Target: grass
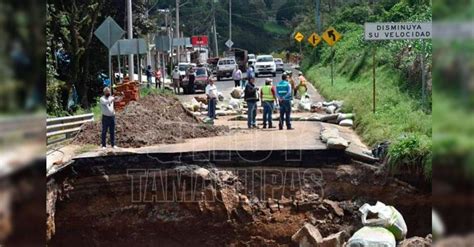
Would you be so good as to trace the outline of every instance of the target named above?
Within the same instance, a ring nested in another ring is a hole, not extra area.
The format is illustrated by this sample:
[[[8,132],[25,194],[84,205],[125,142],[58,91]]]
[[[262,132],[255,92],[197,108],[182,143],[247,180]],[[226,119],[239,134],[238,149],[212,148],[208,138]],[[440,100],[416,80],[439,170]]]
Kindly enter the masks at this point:
[[[290,34],[291,31],[289,29],[274,22],[266,22],[264,25],[264,30],[271,33],[279,35],[286,35]]]
[[[389,163],[393,168],[400,165],[421,166],[426,178],[431,179],[431,125],[432,117],[419,108],[419,103],[405,93],[401,92],[398,86],[401,78],[397,72],[385,66],[377,68],[376,73],[376,113],[372,113],[372,76],[370,71],[361,71],[359,75],[351,80],[346,76],[335,75],[333,87],[331,84],[330,69],[328,68],[314,66],[308,70],[307,74],[309,78],[327,100],[344,100],[344,111],[355,113],[355,129],[365,142],[371,146],[379,142],[387,140],[391,142],[389,153]]]

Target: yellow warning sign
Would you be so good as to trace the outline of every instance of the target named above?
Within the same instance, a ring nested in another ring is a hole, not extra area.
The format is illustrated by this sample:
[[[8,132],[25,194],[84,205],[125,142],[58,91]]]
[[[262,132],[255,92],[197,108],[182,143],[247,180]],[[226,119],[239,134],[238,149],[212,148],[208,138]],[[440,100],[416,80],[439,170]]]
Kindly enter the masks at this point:
[[[308,39],[308,42],[315,47],[321,42],[321,38],[317,33],[313,32]]]
[[[329,27],[322,35],[322,37],[327,44],[331,46],[332,46],[337,42],[339,41],[342,36],[341,34],[336,31],[333,27]]]
[[[297,32],[294,37],[296,41],[300,42],[304,39],[304,35],[302,33],[298,32]]]

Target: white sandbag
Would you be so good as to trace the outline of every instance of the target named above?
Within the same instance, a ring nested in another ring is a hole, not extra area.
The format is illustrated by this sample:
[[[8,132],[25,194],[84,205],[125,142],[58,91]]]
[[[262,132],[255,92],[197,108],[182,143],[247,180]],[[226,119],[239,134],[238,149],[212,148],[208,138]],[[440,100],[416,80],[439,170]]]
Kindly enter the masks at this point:
[[[339,113],[337,119],[338,123],[339,122],[343,120],[349,119],[353,119],[354,115],[355,114],[349,113]]]
[[[352,127],[353,125],[353,120],[351,119],[346,119],[339,122],[340,127],[341,126]]]
[[[233,110],[235,110],[241,109],[241,104],[240,100],[232,98],[231,100],[230,98],[229,105]]]
[[[336,138],[339,137],[339,133],[338,129],[334,128],[324,128],[326,129],[322,129],[320,135],[321,140],[325,143],[327,143],[328,139],[332,138]]]
[[[218,100],[220,101],[224,101],[224,97],[222,93],[220,92],[218,92]]]
[[[379,226],[384,227],[388,230],[394,235],[396,240],[401,240],[405,239],[407,232],[407,226],[403,217],[393,206],[388,206],[381,202],[377,202],[373,207],[369,204],[364,204],[359,210],[362,214],[361,219],[363,225],[370,226]],[[366,219],[370,212],[372,216],[373,215],[377,216],[374,218]]]
[[[330,106],[327,106],[325,110],[327,112],[325,113],[332,114],[336,111],[337,107],[333,105],[328,105]]]
[[[346,247],[366,247],[377,246],[392,247],[396,247],[396,241],[394,235],[388,230],[382,227],[372,227],[366,226],[354,233],[354,234],[348,241]]]
[[[302,97],[300,101],[298,103],[298,109],[302,111],[309,111],[311,110],[311,106],[312,102],[309,96],[307,97]]]
[[[239,87],[235,87],[231,92],[231,97],[235,99],[239,99],[241,98],[243,94],[243,90]]]
[[[329,149],[345,149],[349,146],[349,142],[345,139],[341,137],[332,137],[328,139],[326,144]]]

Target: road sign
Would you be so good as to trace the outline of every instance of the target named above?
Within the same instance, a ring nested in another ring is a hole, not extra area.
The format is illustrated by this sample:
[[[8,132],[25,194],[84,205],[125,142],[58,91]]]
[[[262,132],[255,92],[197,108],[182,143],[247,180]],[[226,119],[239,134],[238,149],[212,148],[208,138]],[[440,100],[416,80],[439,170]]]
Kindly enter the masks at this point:
[[[321,42],[321,38],[317,33],[313,32],[308,39],[308,42],[315,47]]]
[[[111,17],[107,17],[102,24],[98,27],[94,33],[97,38],[109,49],[125,34],[125,32]]]
[[[411,22],[409,23],[365,23],[365,40],[397,40],[420,39],[431,39],[432,33],[432,22]]]
[[[191,42],[189,37],[184,37],[186,38],[174,38],[172,42],[173,42],[173,47],[180,46],[186,46],[191,45]]]
[[[208,44],[208,36],[204,36],[200,35],[202,36],[192,36],[191,39],[191,44],[194,46],[207,46]]]
[[[234,43],[233,44],[232,39],[231,41],[230,39],[226,41],[225,45],[229,48],[231,48],[232,47]]]
[[[302,33],[298,32],[297,32],[294,37],[294,38],[297,42],[301,42],[304,38],[304,35]]]
[[[145,40],[143,39],[123,39],[125,40],[120,40],[116,42],[112,48],[110,50],[110,54],[113,55],[127,55],[146,54],[147,52],[147,45]]]
[[[168,36],[155,36],[155,45],[159,51],[164,52],[166,52],[170,50],[170,37]]]
[[[332,46],[341,39],[341,34],[336,31],[333,27],[329,27],[322,35],[322,37],[327,44],[331,46]]]

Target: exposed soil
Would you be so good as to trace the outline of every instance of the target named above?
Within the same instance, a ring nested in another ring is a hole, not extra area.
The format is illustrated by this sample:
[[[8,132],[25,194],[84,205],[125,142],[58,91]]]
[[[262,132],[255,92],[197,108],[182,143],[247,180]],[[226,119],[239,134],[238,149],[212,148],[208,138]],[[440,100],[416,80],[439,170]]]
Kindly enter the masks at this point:
[[[228,132],[228,127],[222,126],[212,126],[203,123],[198,119],[189,114],[176,97],[157,95],[149,95],[136,102],[132,102],[121,112],[117,113],[116,118],[116,144],[120,147],[139,147],[166,143],[169,144],[182,142],[186,139],[221,135]],[[101,128],[101,121],[96,122],[86,125],[83,130],[79,133],[75,140],[76,144],[89,144],[100,145]]]
[[[171,168],[155,169],[134,169],[126,172],[116,166],[117,170],[104,170],[83,177],[79,174],[55,181],[50,180],[48,194],[49,209],[48,230],[52,232],[49,246],[69,244],[81,246],[87,245],[102,246],[115,245],[162,246],[298,246],[290,238],[307,222],[317,227],[323,237],[342,231],[351,235],[361,227],[359,208],[363,203],[380,200],[399,209],[404,216],[409,228],[409,237],[418,235],[423,237],[431,231],[431,211],[430,196],[389,179],[383,181],[377,174],[354,165],[327,166],[316,169],[312,168],[276,167],[268,168],[256,167],[216,168],[211,164],[203,166],[181,164]]]

